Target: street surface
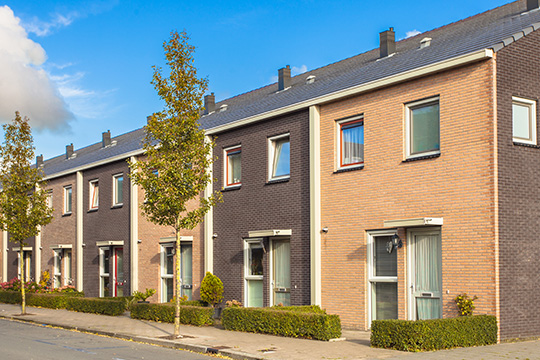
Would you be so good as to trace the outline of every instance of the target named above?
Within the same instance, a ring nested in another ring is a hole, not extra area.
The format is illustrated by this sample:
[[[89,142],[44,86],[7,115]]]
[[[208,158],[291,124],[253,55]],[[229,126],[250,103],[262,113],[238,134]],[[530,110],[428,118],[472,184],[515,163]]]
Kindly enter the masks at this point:
[[[0,318],[0,359],[5,360],[33,359],[40,360],[104,359],[119,360],[139,359],[180,360],[209,360],[213,357],[200,354],[154,346],[89,334],[8,320]]]

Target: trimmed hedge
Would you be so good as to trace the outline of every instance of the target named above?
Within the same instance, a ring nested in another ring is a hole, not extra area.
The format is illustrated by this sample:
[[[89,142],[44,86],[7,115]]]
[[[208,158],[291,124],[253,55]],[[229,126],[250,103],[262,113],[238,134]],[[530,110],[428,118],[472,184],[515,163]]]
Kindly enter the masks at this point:
[[[174,323],[175,308],[173,304],[139,303],[134,303],[131,308],[131,317],[135,319],[139,319],[163,322]],[[180,323],[185,324],[199,326],[212,325],[214,321],[212,317],[214,310],[213,308],[209,307],[181,305],[180,318]]]
[[[328,340],[341,337],[341,325],[339,315],[329,315],[323,310],[318,307],[305,306],[307,307],[290,307],[256,308],[230,307],[223,310],[222,317],[222,324],[226,330],[262,333],[276,335],[291,337],[300,337],[321,340]]]
[[[58,309],[64,309],[81,312],[117,316],[122,314],[126,311],[127,305],[127,299],[114,299],[84,298],[79,295],[69,296],[68,293],[55,293],[51,294],[37,293],[28,293],[26,296],[26,302],[28,306]],[[12,304],[21,304],[21,293],[17,291],[0,291],[0,302]]]
[[[495,316],[485,315],[465,316],[454,318],[410,321],[406,320],[373,320],[371,328],[371,346],[376,347],[406,351],[427,351],[494,344],[497,344],[497,321]]]

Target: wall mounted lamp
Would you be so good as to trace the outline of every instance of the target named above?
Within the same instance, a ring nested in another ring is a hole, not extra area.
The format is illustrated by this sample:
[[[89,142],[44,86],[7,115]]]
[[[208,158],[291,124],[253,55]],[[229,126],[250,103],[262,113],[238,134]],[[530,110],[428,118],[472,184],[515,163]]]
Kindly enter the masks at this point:
[[[217,233],[214,233],[212,236],[213,240],[214,239],[218,237]]]
[[[328,227],[323,227],[322,230],[323,233],[328,233],[329,229]]]
[[[403,244],[401,239],[400,238],[397,234],[394,234],[391,239],[391,240],[386,243],[386,249],[389,254],[392,253],[393,250],[396,249],[402,248]]]
[[[142,243],[142,241],[143,240],[139,239],[137,241],[138,244]]]

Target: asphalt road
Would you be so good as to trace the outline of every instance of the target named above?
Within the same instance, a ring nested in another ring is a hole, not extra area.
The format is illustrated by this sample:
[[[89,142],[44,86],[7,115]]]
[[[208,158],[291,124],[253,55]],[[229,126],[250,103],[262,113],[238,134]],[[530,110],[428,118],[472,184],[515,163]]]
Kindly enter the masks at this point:
[[[117,360],[140,359],[153,359],[166,360],[170,359],[181,360],[209,360],[213,357],[180,350],[176,350],[89,334],[8,320],[0,318],[0,360],[34,359],[39,360],[66,360],[105,359]]]

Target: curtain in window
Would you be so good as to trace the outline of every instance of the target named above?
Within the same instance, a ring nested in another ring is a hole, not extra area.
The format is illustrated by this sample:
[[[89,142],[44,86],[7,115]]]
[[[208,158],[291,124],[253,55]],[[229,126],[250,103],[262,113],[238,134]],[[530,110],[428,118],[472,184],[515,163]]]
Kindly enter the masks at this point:
[[[518,137],[524,139],[531,140],[530,114],[530,106],[522,104],[514,103],[513,106],[513,136]]]
[[[263,280],[247,280],[248,292],[248,298],[247,307],[263,307]]]
[[[290,171],[290,143],[289,138],[286,138],[275,141],[274,146],[274,156],[272,177],[276,177],[280,176],[289,175]]]
[[[415,273],[416,287],[416,292],[427,292],[440,294],[441,290],[440,267],[439,255],[441,251],[439,237],[438,235],[416,235],[415,253],[416,269]],[[418,319],[429,319],[441,317],[441,307],[440,298],[425,298],[419,297],[416,299],[417,311],[417,315]]]
[[[290,306],[290,242],[286,241],[274,242],[274,260],[275,288],[287,289],[287,291],[279,290],[276,293],[275,304],[281,303],[285,306]]]
[[[362,122],[349,125],[343,125],[341,129],[342,133],[342,165],[354,164],[363,162],[364,153],[364,134]]]
[[[192,245],[181,245],[181,263],[182,285],[192,285]],[[188,296],[188,300],[192,299],[192,288],[182,288],[182,296]]]
[[[241,183],[241,149],[236,151],[232,151],[227,154],[228,160],[228,176],[227,183],[232,184]]]
[[[117,203],[118,204],[123,202],[123,178],[124,177],[120,176],[116,178],[116,196],[115,203]]]
[[[439,137],[439,104],[437,103],[412,109],[411,112],[412,119],[411,124],[411,134],[412,146],[411,153],[414,154],[429,151],[440,150]]]

